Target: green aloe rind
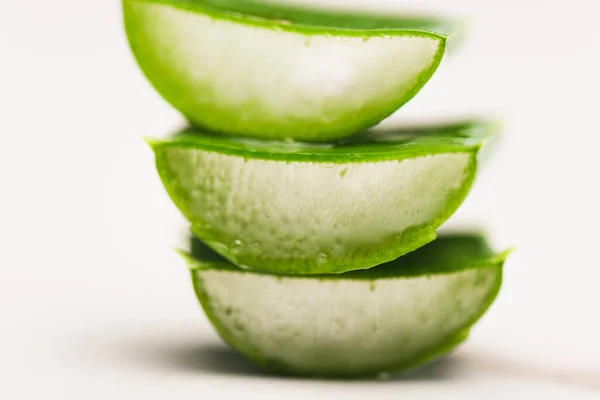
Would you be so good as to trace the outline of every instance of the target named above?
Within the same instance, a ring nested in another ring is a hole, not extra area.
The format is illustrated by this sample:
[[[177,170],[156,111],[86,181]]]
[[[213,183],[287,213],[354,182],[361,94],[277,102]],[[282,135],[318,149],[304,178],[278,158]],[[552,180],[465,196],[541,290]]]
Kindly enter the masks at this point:
[[[312,11],[234,1],[216,0],[123,0],[125,26],[132,50],[142,70],[159,93],[195,125],[223,134],[273,139],[291,138],[308,141],[327,141],[344,137],[377,124],[413,97],[433,75],[444,53],[447,35],[453,29],[453,22],[432,18],[369,16],[342,12]]]
[[[470,327],[485,313],[496,297],[501,286],[503,265],[508,252],[494,253],[480,234],[455,234],[440,237],[431,243],[395,261],[364,271],[356,271],[338,275],[304,276],[279,276],[241,270],[216,254],[201,242],[194,238],[191,253],[182,253],[190,265],[194,288],[205,312],[224,341],[257,364],[278,373],[326,377],[352,377],[373,375],[411,369],[447,353],[467,337]]]
[[[459,206],[467,194],[475,176],[478,152],[495,125],[483,122],[465,122],[450,125],[409,128],[386,132],[368,131],[351,138],[328,144],[284,143],[214,136],[196,130],[186,131],[169,139],[149,141],[155,153],[157,170],[170,197],[191,224],[192,231],[213,249],[237,265],[249,269],[282,274],[314,274],[337,273],[369,268],[397,258],[435,239],[435,231]]]
[[[461,29],[463,24],[450,18],[438,18],[431,16],[382,14],[370,13],[365,11],[319,8],[307,8],[288,3],[247,0],[136,0],[140,1],[156,1],[216,16],[218,18],[227,18],[242,21],[249,24],[265,25],[288,31],[313,31],[325,34],[335,34],[339,32],[356,31],[410,30],[435,33],[446,37],[454,34]]]

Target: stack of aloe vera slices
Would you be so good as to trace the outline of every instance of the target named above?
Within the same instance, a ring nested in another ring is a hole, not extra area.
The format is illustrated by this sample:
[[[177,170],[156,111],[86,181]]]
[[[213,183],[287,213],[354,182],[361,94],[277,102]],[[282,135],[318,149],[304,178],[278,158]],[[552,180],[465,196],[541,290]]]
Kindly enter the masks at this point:
[[[345,377],[376,374],[412,368],[445,353],[465,339],[472,324],[487,310],[499,291],[505,253],[494,253],[478,233],[436,237],[436,231],[463,202],[475,178],[479,152],[495,126],[485,121],[468,121],[382,131],[369,129],[402,106],[420,90],[438,67],[454,24],[444,20],[312,11],[257,3],[247,0],[123,0],[126,30],[139,65],[155,88],[190,121],[190,127],[165,139],[150,140],[160,178],[173,201],[189,221],[193,235],[190,252],[182,253],[190,265],[194,287],[204,309],[222,338],[241,353],[268,369],[294,374]]]

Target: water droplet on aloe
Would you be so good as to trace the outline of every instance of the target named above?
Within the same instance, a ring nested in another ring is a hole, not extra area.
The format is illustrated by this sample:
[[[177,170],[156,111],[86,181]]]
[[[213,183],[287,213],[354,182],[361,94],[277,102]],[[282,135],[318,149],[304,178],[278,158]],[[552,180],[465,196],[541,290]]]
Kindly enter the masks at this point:
[[[317,257],[317,261],[316,259],[317,264],[321,265],[327,262],[328,258],[327,254],[323,253],[320,253]]]
[[[238,239],[233,242],[230,247],[230,251],[234,254],[236,254],[240,253],[244,246],[244,243],[240,240]]]

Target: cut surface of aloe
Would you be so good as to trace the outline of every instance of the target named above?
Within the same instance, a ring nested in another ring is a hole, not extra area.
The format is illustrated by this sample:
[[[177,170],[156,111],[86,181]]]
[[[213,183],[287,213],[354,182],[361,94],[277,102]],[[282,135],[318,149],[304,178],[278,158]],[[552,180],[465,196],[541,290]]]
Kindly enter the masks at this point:
[[[414,129],[406,129],[384,132],[373,130],[330,144],[302,144],[212,136],[196,130],[186,131],[169,139],[151,141],[159,174],[166,189],[174,202],[191,223],[193,231],[216,251],[240,267],[274,273],[307,274],[336,273],[369,268],[394,259],[435,239],[435,231],[456,209],[465,197],[474,179],[477,154],[491,126],[485,123],[474,122]]]
[[[308,276],[278,276],[241,270],[221,258],[195,238],[191,254],[185,255],[191,268],[194,287],[205,312],[222,338],[231,346],[260,365],[279,372],[306,375],[347,377],[383,373],[413,368],[447,352],[465,339],[471,326],[484,314],[500,290],[505,253],[497,254],[491,251],[482,236],[471,234],[458,234],[440,237],[431,243],[395,261],[364,271],[356,271],[338,275]]]
[[[379,123],[415,95],[434,73],[444,53],[447,32],[452,29],[450,22],[421,18],[399,18],[319,11],[310,11],[224,0],[123,0],[125,26],[132,49],[141,68],[149,80],[162,96],[189,119],[194,125],[225,134],[272,139],[290,138],[308,141],[324,141],[345,137]]]

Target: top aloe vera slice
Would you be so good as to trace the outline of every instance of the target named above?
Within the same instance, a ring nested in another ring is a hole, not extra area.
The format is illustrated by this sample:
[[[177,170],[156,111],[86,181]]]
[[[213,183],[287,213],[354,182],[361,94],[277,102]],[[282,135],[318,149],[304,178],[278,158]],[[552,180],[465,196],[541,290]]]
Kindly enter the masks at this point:
[[[193,129],[168,139],[151,141],[159,174],[166,189],[174,202],[191,223],[194,233],[220,254],[239,266],[272,273],[299,274],[339,273],[368,268],[394,259],[435,239],[435,231],[456,209],[465,197],[474,178],[478,151],[493,126],[482,122],[475,122],[386,132],[366,131],[354,137],[330,144],[287,143],[209,135]]]
[[[341,138],[375,125],[395,111],[416,94],[434,73],[444,53],[447,35],[453,24],[448,21],[420,18],[403,18],[293,9],[281,6],[258,5],[242,1],[222,0],[123,0],[125,26],[132,49],[143,72],[162,96],[189,119],[192,124],[216,132],[240,136],[274,139],[290,138],[307,141],[325,141]]]

